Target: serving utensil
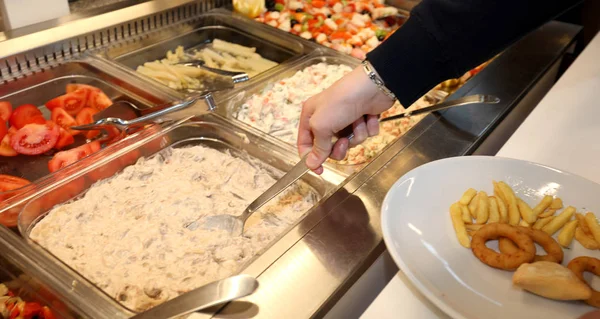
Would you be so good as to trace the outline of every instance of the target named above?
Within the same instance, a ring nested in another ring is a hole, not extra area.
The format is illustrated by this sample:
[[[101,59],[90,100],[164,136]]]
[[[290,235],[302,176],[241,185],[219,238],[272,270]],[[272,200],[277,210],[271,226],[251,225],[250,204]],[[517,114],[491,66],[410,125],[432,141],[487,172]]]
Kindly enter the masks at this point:
[[[385,122],[422,114],[425,114],[442,110],[454,107],[472,104],[496,104],[500,102],[500,100],[498,97],[491,95],[486,95],[478,94],[464,97],[448,101],[441,102],[428,107],[411,111],[407,111],[402,113],[384,118],[380,118],[378,122]],[[353,133],[347,136],[349,139],[354,137]]]
[[[197,67],[222,76],[231,77],[233,84],[244,82],[249,80],[249,75],[244,72],[238,72],[223,70],[206,66],[205,60],[198,59],[190,60],[176,63],[176,64],[191,67]]]
[[[234,236],[243,234],[244,226],[249,217],[266,203],[272,199],[293,183],[299,179],[310,170],[305,164],[307,155],[306,153],[294,167],[262,194],[253,201],[241,214],[237,216],[225,214],[204,217],[202,225],[204,229],[219,229],[228,231]],[[479,103],[488,104],[494,104],[499,103],[500,99],[491,95],[473,95],[449,101],[442,102],[429,107],[413,111],[406,112],[378,120],[381,122],[385,122],[415,115],[437,111],[457,106]],[[355,136],[351,132],[346,138],[350,140]]]
[[[159,123],[161,118],[169,114],[183,110],[191,106],[201,99],[213,100],[210,94],[208,95],[195,95],[176,102],[161,105],[145,110],[141,110],[131,103],[124,101],[119,101],[114,103],[109,107],[93,116],[94,121],[93,123],[71,127],[71,129],[80,131],[83,130],[104,130],[111,138],[121,134],[126,134],[130,131],[152,123]],[[213,107],[214,102],[208,102],[209,107]]]
[[[258,281],[253,277],[246,275],[237,275],[213,282],[188,292],[134,316],[130,319],[165,319],[177,317],[208,308],[250,295],[258,288]]]

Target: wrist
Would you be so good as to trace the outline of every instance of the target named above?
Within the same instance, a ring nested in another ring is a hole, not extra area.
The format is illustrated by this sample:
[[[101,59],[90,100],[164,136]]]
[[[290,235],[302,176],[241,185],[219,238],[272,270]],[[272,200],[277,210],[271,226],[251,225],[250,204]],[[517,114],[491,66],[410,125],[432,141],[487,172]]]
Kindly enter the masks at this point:
[[[392,101],[396,101],[396,96],[391,90],[386,87],[385,83],[377,71],[369,61],[366,58],[361,64],[364,72],[370,80],[377,88],[380,91]]]

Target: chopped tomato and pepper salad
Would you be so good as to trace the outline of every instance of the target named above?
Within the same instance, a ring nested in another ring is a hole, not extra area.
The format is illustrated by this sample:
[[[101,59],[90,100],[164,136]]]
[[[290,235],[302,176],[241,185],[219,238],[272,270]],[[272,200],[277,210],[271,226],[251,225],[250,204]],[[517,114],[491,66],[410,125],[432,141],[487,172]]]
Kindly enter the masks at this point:
[[[383,0],[362,0],[358,1],[336,0],[266,0],[266,11],[259,15],[255,20],[302,37],[308,40],[313,40],[318,43],[344,53],[349,54],[359,59],[364,59],[366,54],[376,47],[404,23],[406,17],[400,16],[397,8],[385,5]]]
[[[111,105],[112,101],[102,90],[93,86],[82,84],[67,84],[66,93],[45,103],[46,108],[52,112],[50,118],[45,118],[37,106],[30,104],[26,104],[15,107],[8,101],[0,101],[0,156],[9,157],[21,155],[34,156],[44,154],[53,151],[57,151],[48,163],[48,168],[51,173],[99,150],[101,146],[98,141],[93,141],[80,146],[68,149],[75,141],[75,136],[82,134],[86,139],[91,139],[99,135],[99,131],[80,132],[71,129],[72,126],[93,123],[93,115]],[[0,174],[0,193],[20,188],[30,183],[28,180],[15,176]],[[0,196],[0,200],[7,199]]]

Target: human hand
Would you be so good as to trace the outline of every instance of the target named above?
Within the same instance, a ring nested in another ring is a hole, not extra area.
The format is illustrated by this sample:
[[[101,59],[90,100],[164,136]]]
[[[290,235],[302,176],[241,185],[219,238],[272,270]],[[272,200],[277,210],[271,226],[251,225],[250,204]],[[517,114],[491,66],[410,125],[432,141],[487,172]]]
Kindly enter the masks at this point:
[[[299,154],[303,156],[310,151],[306,161],[307,167],[320,175],[323,171],[322,165],[328,157],[337,160],[341,160],[346,156],[347,148],[360,144],[368,137],[377,135],[379,131],[378,114],[388,109],[393,105],[394,101],[385,94],[373,83],[359,66],[342,78],[329,88],[307,100],[304,104],[300,118],[297,146]],[[351,125],[354,137],[351,141],[343,137],[334,142],[333,138],[336,133]]]

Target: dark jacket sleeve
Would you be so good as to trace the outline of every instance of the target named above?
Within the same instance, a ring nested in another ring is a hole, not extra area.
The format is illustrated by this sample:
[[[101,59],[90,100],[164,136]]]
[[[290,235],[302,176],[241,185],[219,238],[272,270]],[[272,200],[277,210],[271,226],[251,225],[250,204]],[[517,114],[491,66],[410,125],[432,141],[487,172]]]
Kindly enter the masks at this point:
[[[492,57],[526,34],[582,1],[562,0],[424,0],[413,9],[410,17],[403,26],[378,47],[366,56],[384,81],[387,87],[394,92],[401,103],[406,106],[410,105],[434,86],[447,79],[460,77],[465,72]]]

